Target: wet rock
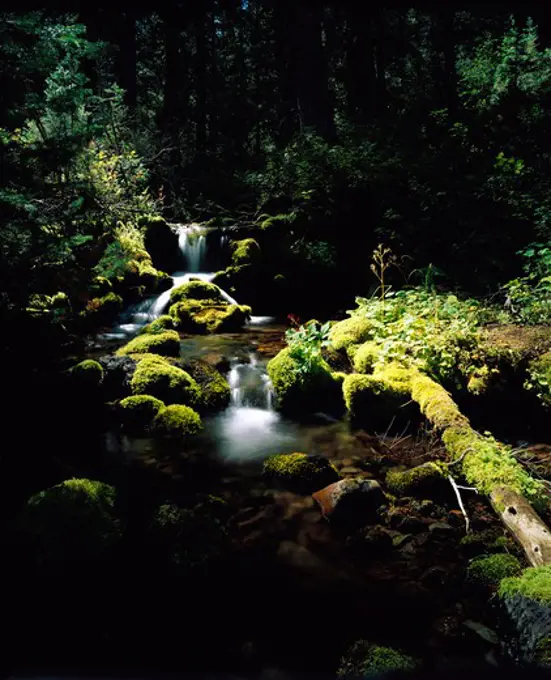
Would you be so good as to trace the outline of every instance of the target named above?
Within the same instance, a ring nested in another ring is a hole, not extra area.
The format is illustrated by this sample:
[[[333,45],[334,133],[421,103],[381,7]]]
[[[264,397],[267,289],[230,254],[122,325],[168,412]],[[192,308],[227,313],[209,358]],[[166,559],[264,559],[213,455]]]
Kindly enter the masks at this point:
[[[396,527],[398,530],[413,533],[417,533],[423,531],[426,527],[426,523],[421,519],[413,515],[407,515],[401,518]]]
[[[311,495],[321,508],[324,517],[337,523],[360,526],[372,523],[376,523],[379,519],[378,510],[386,502],[386,498],[379,484],[374,480],[355,478],[351,478],[336,482]]]
[[[98,360],[104,371],[104,376],[102,384],[102,388],[105,400],[108,401],[125,397],[131,394],[130,383],[137,365],[135,360],[127,356],[105,355]]]
[[[446,522],[434,522],[428,526],[429,531],[434,535],[440,535],[444,536],[449,534],[454,531],[452,526]]]
[[[222,373],[227,373],[230,369],[230,363],[229,359],[220,353],[212,352],[206,354],[201,357],[201,359]]]
[[[433,501],[429,500],[422,500],[418,505],[418,512],[424,517],[435,517],[437,513],[437,506]]]
[[[449,582],[450,575],[448,570],[440,566],[435,565],[430,567],[421,575],[420,580],[421,584],[429,589],[445,587]]]

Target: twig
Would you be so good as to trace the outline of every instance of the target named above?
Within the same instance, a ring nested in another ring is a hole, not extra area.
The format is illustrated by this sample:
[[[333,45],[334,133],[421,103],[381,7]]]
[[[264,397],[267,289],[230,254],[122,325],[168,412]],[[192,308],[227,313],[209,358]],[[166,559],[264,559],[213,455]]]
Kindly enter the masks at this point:
[[[474,450],[471,446],[470,448],[466,449],[460,457],[456,460],[450,462],[446,462],[443,464],[449,467],[450,467],[459,463],[463,460],[467,453],[468,453]]]
[[[459,506],[465,519],[466,533],[469,533],[470,525],[469,519],[464,507],[459,489],[452,476],[448,474],[448,479],[454,490],[458,500]]]

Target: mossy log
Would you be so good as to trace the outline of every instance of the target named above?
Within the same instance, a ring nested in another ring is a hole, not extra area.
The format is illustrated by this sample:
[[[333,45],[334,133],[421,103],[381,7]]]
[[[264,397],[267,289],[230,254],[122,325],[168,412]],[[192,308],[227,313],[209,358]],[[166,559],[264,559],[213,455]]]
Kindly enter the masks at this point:
[[[509,488],[503,487],[497,487],[490,494],[490,499],[493,507],[504,523],[522,546],[530,562],[534,567],[547,565],[551,565],[551,533],[540,517],[524,497]]]

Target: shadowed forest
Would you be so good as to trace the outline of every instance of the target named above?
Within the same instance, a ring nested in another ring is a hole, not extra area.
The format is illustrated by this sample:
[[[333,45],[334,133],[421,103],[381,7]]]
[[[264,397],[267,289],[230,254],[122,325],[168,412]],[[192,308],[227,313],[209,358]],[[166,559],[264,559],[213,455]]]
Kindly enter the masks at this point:
[[[95,4],[24,9],[11,5],[0,11],[0,312],[4,385],[4,439],[0,459],[5,614],[9,623],[0,657],[0,670],[13,674],[177,672],[260,680],[316,675],[336,680],[421,674],[534,672],[551,668],[551,55],[551,25],[542,7],[365,5],[355,0],[199,0],[154,6]]]

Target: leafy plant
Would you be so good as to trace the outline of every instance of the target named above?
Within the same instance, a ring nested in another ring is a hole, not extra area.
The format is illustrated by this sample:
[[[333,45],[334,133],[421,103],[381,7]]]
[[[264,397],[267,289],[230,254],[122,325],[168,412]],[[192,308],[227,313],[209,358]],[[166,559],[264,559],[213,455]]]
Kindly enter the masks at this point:
[[[329,344],[328,338],[330,327],[330,323],[320,325],[316,320],[303,325],[287,329],[285,337],[292,357],[296,359],[298,363],[298,371],[305,374],[310,372],[314,367],[322,361],[322,349]]]
[[[526,275],[509,281],[504,287],[507,296],[505,305],[514,320],[529,324],[543,324],[551,322],[551,246],[540,243],[535,243],[518,253],[526,260],[523,267]]]

